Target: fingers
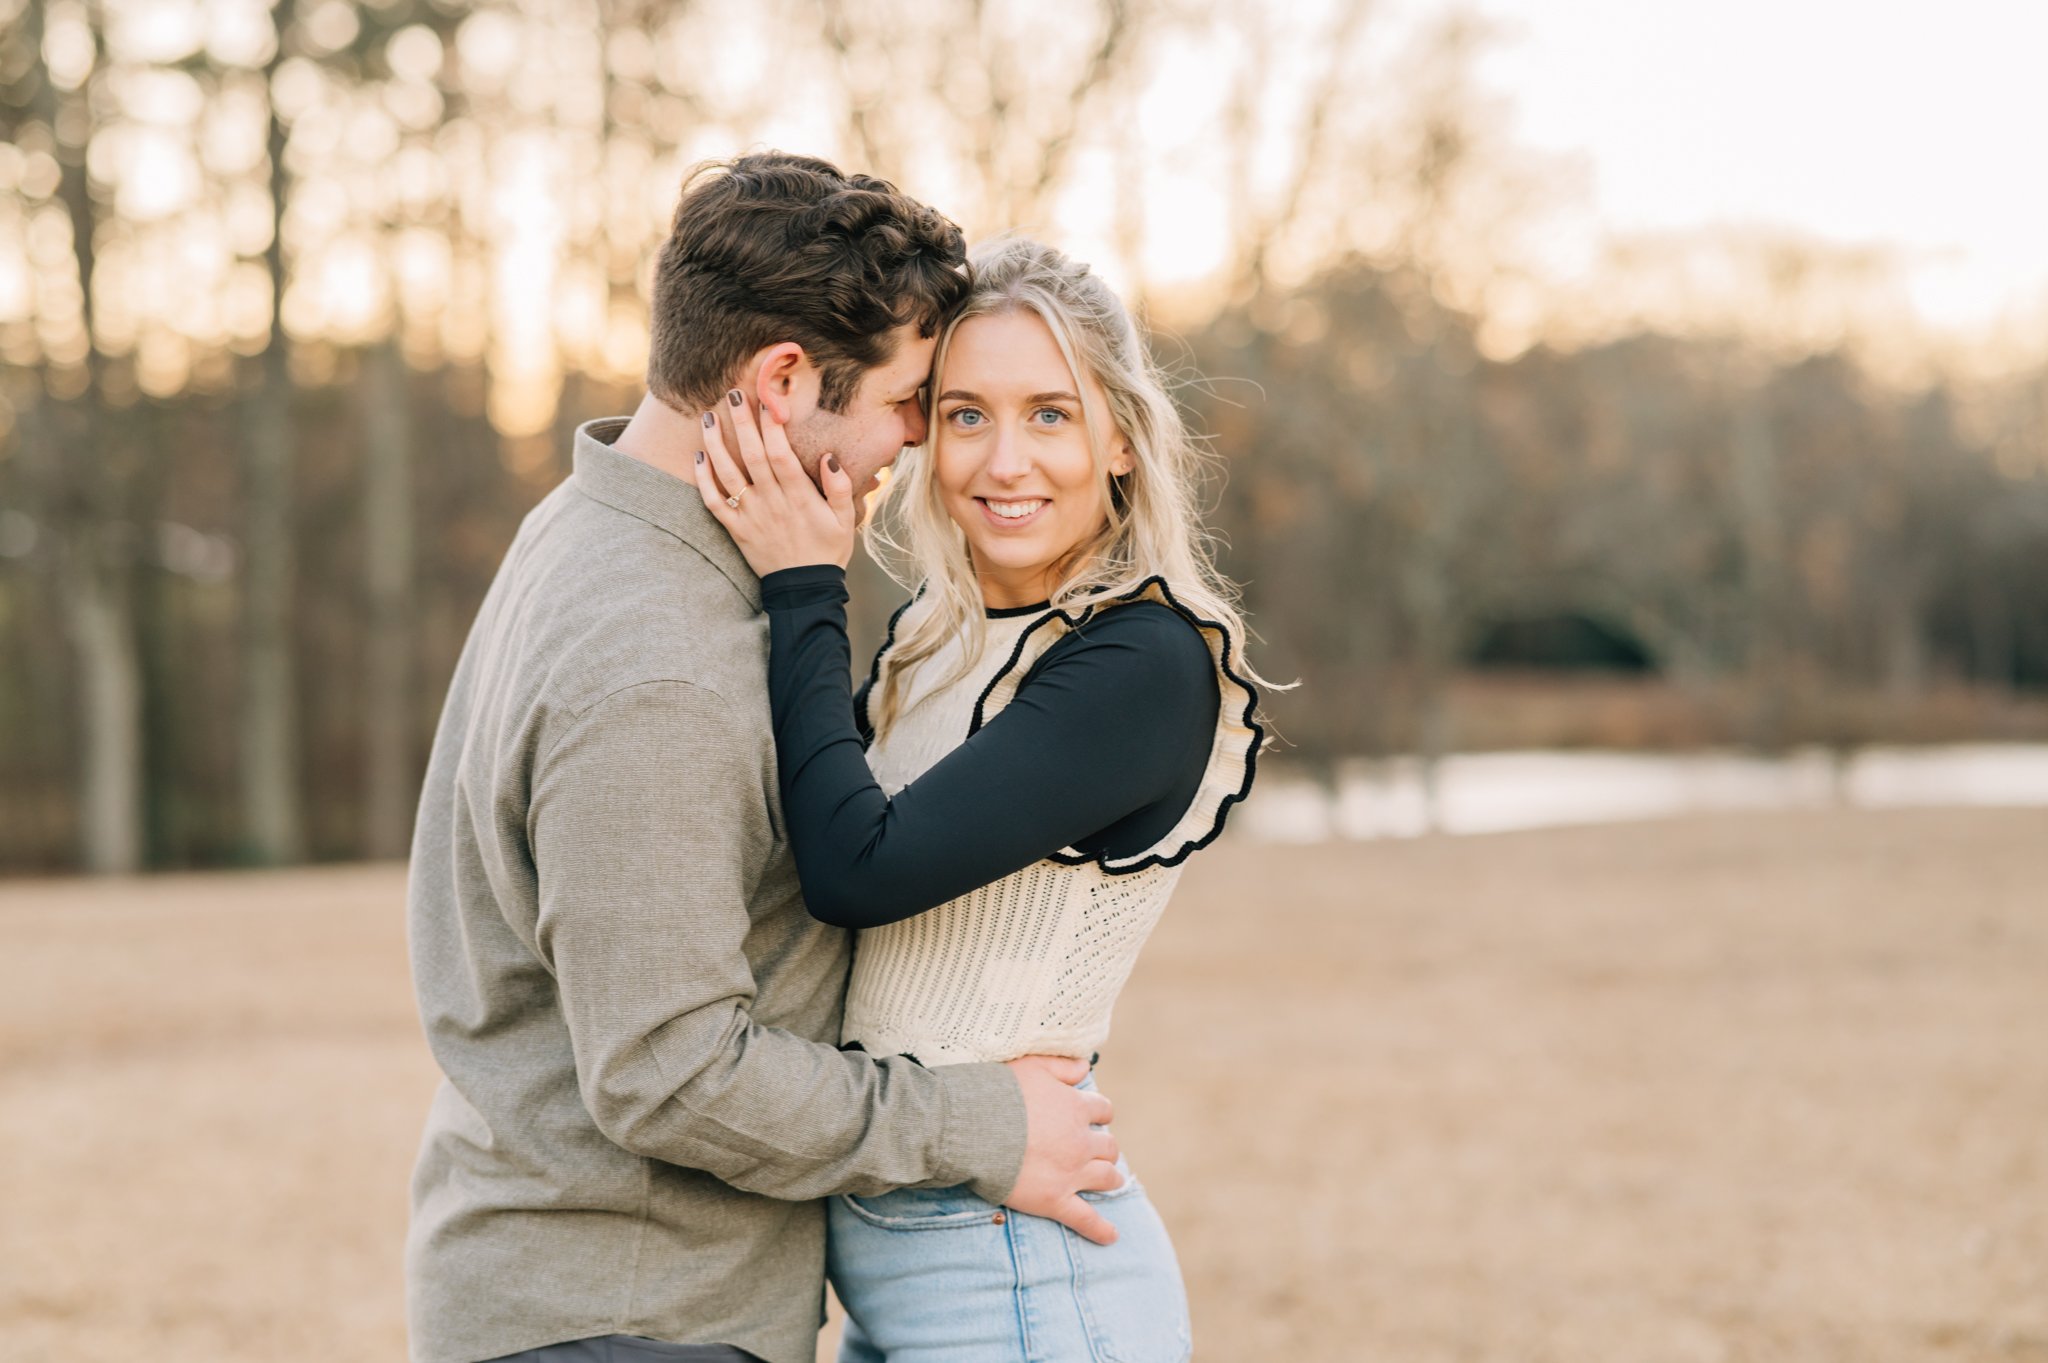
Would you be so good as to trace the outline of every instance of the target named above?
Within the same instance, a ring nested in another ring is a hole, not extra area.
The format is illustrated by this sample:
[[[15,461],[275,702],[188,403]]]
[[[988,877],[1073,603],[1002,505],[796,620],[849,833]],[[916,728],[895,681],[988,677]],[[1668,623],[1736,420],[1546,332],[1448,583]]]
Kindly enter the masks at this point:
[[[759,411],[759,424],[766,465],[774,479],[787,491],[799,490],[801,484],[811,481],[788,441],[786,427],[765,404]],[[822,488],[823,469],[821,467],[819,484]]]
[[[728,426],[735,439],[749,483],[757,485],[773,482],[774,477],[769,465],[760,430],[760,422],[755,413],[746,406],[741,389],[727,390],[724,402],[719,409],[721,426]]]
[[[1085,1200],[1076,1195],[1066,1199],[1057,1207],[1053,1218],[1094,1243],[1105,1246],[1114,1244],[1117,1238],[1117,1228]]]
[[[708,464],[704,450],[698,450],[695,455],[695,475],[693,481],[706,507],[714,517],[722,520],[718,513],[723,509],[723,494],[716,482],[715,476]]]
[[[1079,1095],[1084,1100],[1084,1110],[1088,1115],[1088,1121],[1091,1126],[1109,1126],[1113,1121],[1113,1104],[1107,1097],[1098,1092],[1086,1092]]]
[[[750,482],[733,458],[727,446],[726,435],[711,412],[702,414],[703,436],[707,458],[705,467],[711,469],[718,485],[717,495],[723,499],[744,494]]]
[[[1105,1161],[1113,1166],[1120,1155],[1120,1146],[1112,1132],[1106,1130],[1091,1131],[1089,1151],[1092,1160]]]
[[[826,454],[820,461],[819,486],[833,512],[843,525],[852,526],[856,520],[852,479],[834,455]],[[799,465],[796,476],[802,476]],[[791,463],[795,462],[792,454]]]
[[[1120,1190],[1124,1185],[1126,1177],[1124,1171],[1113,1161],[1091,1160],[1085,1168],[1082,1180],[1082,1191],[1101,1192],[1112,1192]]]

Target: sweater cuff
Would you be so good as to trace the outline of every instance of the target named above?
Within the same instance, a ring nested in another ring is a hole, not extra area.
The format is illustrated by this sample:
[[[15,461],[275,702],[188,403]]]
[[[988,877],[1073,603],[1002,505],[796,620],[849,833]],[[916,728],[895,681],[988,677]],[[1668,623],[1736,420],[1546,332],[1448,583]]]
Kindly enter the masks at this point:
[[[1025,1149],[1027,1120],[1020,1086],[1008,1067],[999,1063],[965,1063],[938,1067],[931,1072],[939,1078],[945,1099],[940,1154],[948,1178],[968,1184],[972,1192],[990,1202],[1000,1204],[1010,1195],[1020,1174]]]
[[[760,579],[761,596],[764,608],[770,610],[799,608],[847,601],[846,572],[842,566],[827,563],[796,566],[771,572]]]

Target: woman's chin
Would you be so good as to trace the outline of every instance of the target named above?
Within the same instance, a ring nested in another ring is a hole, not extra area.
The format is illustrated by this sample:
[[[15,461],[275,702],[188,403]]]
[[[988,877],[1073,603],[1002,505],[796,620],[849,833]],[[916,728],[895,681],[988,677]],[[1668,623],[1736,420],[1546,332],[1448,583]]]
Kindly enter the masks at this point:
[[[1024,548],[1013,541],[1007,541],[991,544],[970,542],[976,564],[1014,578],[1040,574],[1051,564],[1051,556],[1040,553],[1018,551]]]

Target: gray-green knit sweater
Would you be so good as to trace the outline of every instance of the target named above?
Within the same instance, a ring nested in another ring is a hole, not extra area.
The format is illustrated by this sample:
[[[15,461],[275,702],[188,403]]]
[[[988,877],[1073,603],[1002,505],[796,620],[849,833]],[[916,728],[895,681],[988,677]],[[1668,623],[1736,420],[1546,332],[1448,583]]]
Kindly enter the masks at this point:
[[[445,1077],[431,1107],[414,1180],[406,1278],[413,1357],[421,1363],[467,1363],[558,1341],[614,1333],[739,1346],[775,1363],[810,1363],[823,1310],[823,1195],[969,1182],[993,1202],[1006,1197],[1022,1158],[1025,1117],[1016,1081],[998,1064],[933,1069],[836,1050],[850,938],[806,915],[782,826],[766,686],[767,630],[753,573],[689,485],[608,447],[624,423],[614,418],[578,432],[573,475],[528,516],[485,601],[453,680],[427,774],[412,858],[408,913],[415,986],[428,1039]]]

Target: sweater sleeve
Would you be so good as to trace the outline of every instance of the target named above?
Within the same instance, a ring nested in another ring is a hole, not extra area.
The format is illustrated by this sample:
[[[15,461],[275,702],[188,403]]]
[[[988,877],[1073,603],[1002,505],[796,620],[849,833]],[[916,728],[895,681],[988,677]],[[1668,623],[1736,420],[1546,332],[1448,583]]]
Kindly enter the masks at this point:
[[[807,904],[815,917],[845,927],[869,927],[913,916],[1070,846],[1121,853],[1138,851],[1172,827],[1200,786],[1218,718],[1218,685],[1208,648],[1196,630],[1168,608],[1141,602],[1108,610],[1045,651],[1004,710],[892,799],[873,781],[853,708],[843,571],[829,565],[772,572],[761,583],[771,629],[770,685],[784,813]]]
[[[788,1200],[930,1182],[971,1182],[996,1201],[1012,1187],[1024,1152],[1025,1115],[1014,1078],[997,1067],[955,1066],[914,1074],[891,1062],[868,1063],[754,1018],[755,965],[746,954],[748,877],[768,845],[741,814],[760,776],[755,747],[722,697],[678,680],[651,680],[624,688],[585,709],[532,763],[527,822],[536,907],[531,948],[547,971],[548,1026],[565,1026],[580,1096],[598,1132],[625,1151],[712,1174],[739,1189]],[[464,1041],[467,1068],[531,1055],[517,1039],[479,1051],[477,1021],[452,1023],[439,1039]],[[475,979],[464,973],[460,986],[444,980],[444,997],[460,1017],[473,1019]],[[497,1007],[512,1010],[528,986],[493,968]],[[538,1019],[537,1002],[516,1019]],[[705,800],[707,788],[730,798]]]

